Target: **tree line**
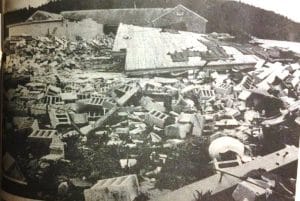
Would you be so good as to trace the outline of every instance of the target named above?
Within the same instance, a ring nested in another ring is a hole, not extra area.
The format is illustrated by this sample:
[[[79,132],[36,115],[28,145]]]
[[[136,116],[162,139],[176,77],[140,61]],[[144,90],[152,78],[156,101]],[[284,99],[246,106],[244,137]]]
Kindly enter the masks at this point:
[[[207,29],[207,33],[214,32],[229,33],[235,36],[247,36],[251,35],[256,37],[280,40],[300,41],[300,24],[294,22],[283,16],[277,14],[271,11],[268,11],[242,3],[233,1],[217,0],[108,0],[55,0],[50,0],[49,3],[42,5],[37,8],[30,7],[6,13],[4,16],[4,21],[6,25],[22,22],[31,16],[35,11],[40,10],[56,13],[68,10],[104,9],[123,8],[141,8],[160,7],[164,8],[171,7],[181,4],[194,11],[204,17],[208,20]]]

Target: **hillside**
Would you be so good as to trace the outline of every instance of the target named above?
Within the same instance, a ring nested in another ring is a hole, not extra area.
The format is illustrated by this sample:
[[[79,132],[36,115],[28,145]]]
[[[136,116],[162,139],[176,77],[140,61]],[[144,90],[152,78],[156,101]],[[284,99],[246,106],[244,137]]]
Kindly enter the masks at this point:
[[[235,1],[213,0],[113,0],[109,1],[101,0],[62,0],[58,1],[52,1],[37,8],[22,9],[5,14],[5,24],[11,24],[21,22],[25,20],[37,10],[44,10],[58,13],[62,11],[69,10],[99,9],[120,8],[133,8],[135,5],[137,8],[148,7],[173,7],[179,4],[182,4],[187,7],[208,19],[207,32],[225,32],[240,37],[248,36],[250,35],[262,38],[281,40],[300,41],[300,24],[294,22],[283,16],[277,14],[271,11],[268,11]]]

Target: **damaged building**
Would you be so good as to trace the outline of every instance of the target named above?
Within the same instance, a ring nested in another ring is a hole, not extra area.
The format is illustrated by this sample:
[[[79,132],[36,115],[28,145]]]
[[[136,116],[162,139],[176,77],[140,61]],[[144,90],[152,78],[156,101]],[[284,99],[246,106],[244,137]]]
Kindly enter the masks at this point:
[[[45,11],[36,11],[33,15],[29,17],[26,21],[21,23],[9,25],[8,28],[9,36],[29,35],[32,36],[47,36],[52,35],[60,37],[65,37],[72,40],[75,40],[79,38],[89,38],[91,39],[97,36],[103,36],[103,25],[99,24],[91,19],[85,19],[79,22],[71,21],[66,20],[61,14],[50,13]]]
[[[100,37],[105,34],[116,33],[119,25],[121,23],[136,25],[140,26],[157,27],[165,29],[171,29],[195,32],[200,33],[205,33],[207,20],[203,17],[182,5],[179,5],[173,8],[142,8],[93,10],[69,11],[64,11],[59,14],[51,13],[44,11],[37,11],[24,22],[8,26],[9,36],[27,35],[34,36],[39,36],[54,35],[60,37],[65,37],[69,39],[74,40],[79,38],[92,39],[97,36]]]
[[[286,201],[294,198],[300,121],[300,71],[299,56],[294,53],[278,60],[268,54],[267,49],[255,44],[240,44],[232,41],[233,37],[225,34],[206,34],[189,28],[194,22],[185,15],[200,21],[203,27],[206,21],[181,5],[171,9],[154,9],[149,24],[112,18],[107,30],[119,26],[116,36],[103,34],[106,23],[94,20],[102,14],[108,18],[109,12],[125,12],[126,9],[64,12],[58,15],[38,11],[25,22],[24,26],[31,23],[77,23],[87,19],[98,24],[100,37],[89,38],[81,34],[82,40],[73,40],[80,31],[74,31],[72,36],[63,38],[55,34],[42,33],[23,35],[19,33],[8,38],[6,43],[7,55],[4,68],[5,74],[5,117],[4,127],[6,140],[3,171],[5,175],[3,183],[23,190],[23,196],[39,200],[105,201],[170,200],[176,201],[213,200],[225,199],[230,201],[259,200]],[[145,14],[143,9],[128,10],[133,13]],[[165,26],[164,22],[171,16],[174,21]],[[19,147],[19,151],[12,148],[16,143]]]

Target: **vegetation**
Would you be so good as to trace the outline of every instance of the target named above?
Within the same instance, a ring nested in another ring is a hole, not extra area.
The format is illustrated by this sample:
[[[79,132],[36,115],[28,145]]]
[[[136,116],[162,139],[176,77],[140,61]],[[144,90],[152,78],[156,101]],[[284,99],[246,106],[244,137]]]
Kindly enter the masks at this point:
[[[171,160],[167,160],[166,164],[164,165],[161,173],[157,177],[157,182],[155,186],[160,189],[169,189],[174,190],[191,183],[201,179],[209,176],[213,174],[212,170],[209,164],[210,159],[207,151],[208,141],[202,138],[203,139],[191,139],[182,146],[175,148],[177,149],[170,150],[167,154]]]
[[[207,32],[220,32],[229,33],[236,36],[241,37],[252,35],[260,38],[264,38],[281,40],[300,41],[300,24],[294,22],[283,16],[275,14],[274,12],[268,11],[238,2],[233,1],[213,0],[150,0],[109,0],[111,1],[103,0],[58,0],[49,2],[49,3],[36,8],[28,8],[6,13],[5,16],[5,24],[12,24],[24,21],[37,10],[42,10],[59,13],[59,12],[67,10],[102,9],[119,8],[131,8],[135,7],[139,8],[146,7],[173,7],[179,4],[181,4],[189,8],[208,19]]]

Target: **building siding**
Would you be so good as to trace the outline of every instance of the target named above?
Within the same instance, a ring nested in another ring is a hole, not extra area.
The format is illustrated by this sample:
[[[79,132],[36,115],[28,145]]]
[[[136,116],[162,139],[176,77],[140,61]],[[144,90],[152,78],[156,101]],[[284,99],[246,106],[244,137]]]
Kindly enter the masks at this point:
[[[65,21],[64,26],[66,30],[66,37],[71,40],[75,40],[77,36],[78,36],[84,39],[89,40],[93,39],[104,34],[103,31],[103,25],[98,23],[95,21],[89,18],[90,19],[84,19],[78,22],[75,22]]]
[[[34,37],[41,36],[45,36],[49,34],[59,37],[64,37],[74,41],[78,37],[89,40],[93,39],[98,36],[103,36],[103,25],[96,22],[91,19],[85,19],[78,22],[71,22],[66,20],[60,21],[36,22],[16,25],[9,27],[9,36],[29,35]]]
[[[65,31],[63,27],[63,22],[61,21],[57,22],[57,21],[53,22],[34,23],[30,23],[15,25],[11,27],[9,27],[9,36],[29,35],[36,37],[37,36],[45,36],[49,34],[50,33],[54,34],[56,36],[61,37],[64,35]]]

